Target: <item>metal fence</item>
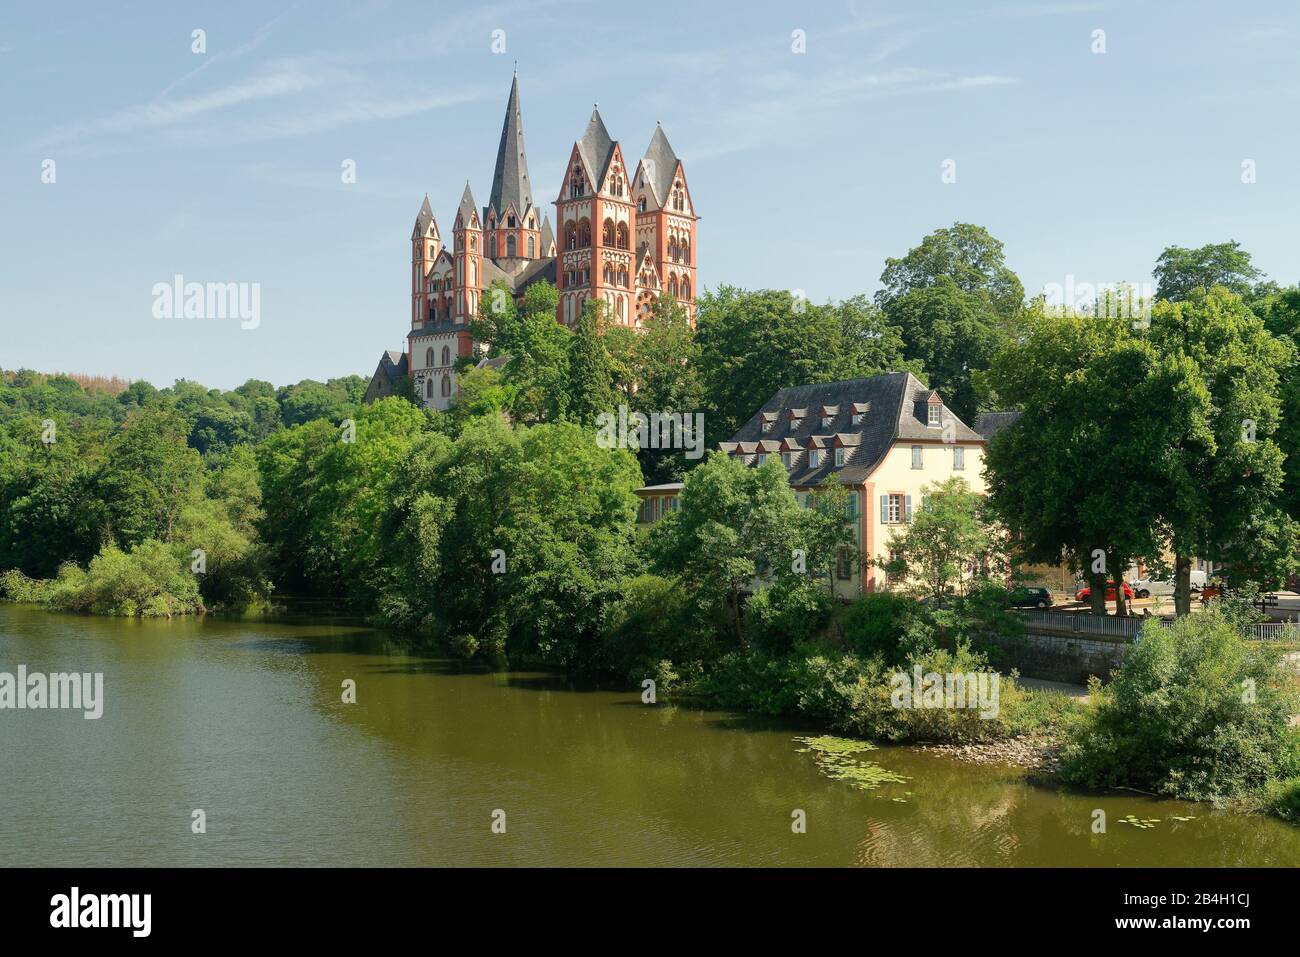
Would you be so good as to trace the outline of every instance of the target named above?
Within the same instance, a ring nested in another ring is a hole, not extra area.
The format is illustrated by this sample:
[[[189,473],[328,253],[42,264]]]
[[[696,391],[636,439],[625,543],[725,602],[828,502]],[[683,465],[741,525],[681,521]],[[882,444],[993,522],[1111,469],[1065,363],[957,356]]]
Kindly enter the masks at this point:
[[[1155,621],[1161,626],[1167,626],[1171,623],[1163,618],[1100,616],[1032,610],[1019,612],[1027,626],[1088,635],[1129,638],[1135,638],[1149,621]],[[1275,640],[1292,637],[1300,639],[1300,628],[1288,622],[1262,622],[1243,626],[1242,631],[1245,638],[1257,640]]]

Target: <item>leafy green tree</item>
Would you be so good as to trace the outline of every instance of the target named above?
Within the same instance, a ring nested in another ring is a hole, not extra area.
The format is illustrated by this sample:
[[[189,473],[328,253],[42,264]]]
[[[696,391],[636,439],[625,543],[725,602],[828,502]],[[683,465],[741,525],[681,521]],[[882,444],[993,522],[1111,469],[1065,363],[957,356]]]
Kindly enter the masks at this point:
[[[98,494],[105,506],[108,538],[128,548],[149,538],[169,543],[173,540],[177,520],[183,510],[202,497],[204,468],[199,453],[188,445],[188,431],[185,419],[178,413],[161,406],[149,406],[131,413],[109,443],[107,459],[98,481]]]
[[[741,648],[749,643],[742,612],[744,598],[760,574],[775,583],[789,575],[808,575],[807,569],[826,568],[826,557],[816,552],[813,520],[808,509],[800,508],[788,486],[786,472],[779,459],[772,457],[762,465],[752,469],[720,452],[713,452],[685,478],[680,508],[653,526],[645,547],[658,573],[674,576],[689,593],[697,613],[711,620],[719,620],[725,633]]]
[[[967,576],[976,577],[982,565],[998,547],[999,534],[986,517],[983,496],[973,492],[965,479],[957,477],[923,487],[922,499],[911,523],[902,531],[890,530],[889,549],[899,557],[884,564],[890,579],[913,579],[914,588],[938,599],[953,593],[966,593]]]
[[[1265,516],[1284,528],[1278,506],[1283,484],[1283,453],[1273,438],[1280,420],[1279,382],[1292,357],[1287,345],[1269,334],[1263,323],[1237,295],[1220,285],[1207,291],[1197,286],[1183,302],[1158,301],[1152,313],[1150,337],[1158,349],[1190,370],[1212,403],[1206,431],[1189,437],[1163,457],[1172,485],[1158,512],[1168,525],[1171,547],[1175,555],[1175,606],[1179,615],[1190,612],[1190,571],[1192,556],[1218,558],[1236,546],[1239,559],[1249,540],[1244,531]]]
[[[1105,614],[1106,579],[1120,575],[1133,557],[1159,558],[1164,542],[1161,513],[1170,497],[1193,497],[1197,490],[1189,477],[1171,468],[1182,445],[1209,439],[1210,397],[1194,363],[1183,357],[1162,355],[1152,340],[1138,335],[1126,318],[1053,313],[1038,304],[1026,313],[1023,335],[1002,345],[988,373],[997,393],[1023,413],[1020,419],[994,437],[985,455],[986,482],[994,514],[1009,531],[1012,550],[1019,562],[1056,564],[1064,555],[1090,579],[1094,614]],[[1134,410],[1158,410],[1157,414],[1134,414]]]
[[[916,367],[904,362],[898,330],[860,298],[836,305],[814,305],[783,290],[748,291],[725,285],[700,297],[694,341],[699,350],[698,372],[707,399],[706,424],[709,445],[727,439],[779,389],[792,386],[835,381]]]
[[[1024,291],[1021,282],[1005,263],[1002,244],[981,227],[960,223],[933,232],[901,259],[887,259],[876,300],[889,323],[901,329],[907,357],[923,365],[929,386],[938,390],[956,416],[970,423],[981,405],[980,374],[989,367],[994,353],[1014,329],[1023,306]]]
[[[650,314],[644,321],[639,333],[634,332],[630,379],[636,385],[635,392],[625,399],[629,407],[648,415],[655,413],[680,413],[686,418],[703,411],[704,395],[698,371],[699,352],[692,327],[685,311],[676,301],[665,295],[655,300]],[[637,456],[648,483],[668,482],[679,478],[691,464],[680,449],[648,449],[641,449]]]
[[[877,303],[889,313],[893,304],[910,293],[935,286],[945,279],[962,292],[976,295],[998,317],[1005,322],[1013,321],[1021,310],[1024,298],[1023,286],[1015,273],[1006,266],[1002,243],[981,226],[956,222],[952,227],[938,229],[928,235],[902,258],[888,258],[881,277],[882,289],[877,295]]]
[[[519,331],[511,346],[510,359],[503,371],[505,384],[512,389],[510,413],[513,420],[527,424],[558,421],[567,415],[570,390],[569,356],[573,333],[555,320],[557,294],[553,285],[538,282],[525,291],[523,307],[519,313]]]
[[[1240,247],[1237,241],[1206,245],[1195,249],[1173,246],[1167,247],[1158,258],[1152,274],[1157,282],[1156,297],[1170,301],[1187,300],[1195,289],[1208,290],[1215,286],[1221,286],[1246,299],[1252,294],[1252,284],[1263,274],[1251,263],[1251,255]]]
[[[605,308],[600,300],[585,300],[569,346],[569,399],[567,412],[572,419],[585,425],[593,425],[598,415],[611,412],[614,407],[613,377],[609,359],[602,341],[601,325]]]

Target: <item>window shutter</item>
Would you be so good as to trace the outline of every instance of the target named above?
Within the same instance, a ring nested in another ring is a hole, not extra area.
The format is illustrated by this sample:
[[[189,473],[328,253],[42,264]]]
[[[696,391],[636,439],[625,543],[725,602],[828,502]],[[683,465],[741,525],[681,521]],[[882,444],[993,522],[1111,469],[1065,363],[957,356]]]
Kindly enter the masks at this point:
[[[913,512],[912,501],[912,496],[908,494],[905,498],[905,521],[909,523],[912,521]]]
[[[880,495],[880,518],[881,524],[888,524],[889,520],[888,513],[888,495]]]

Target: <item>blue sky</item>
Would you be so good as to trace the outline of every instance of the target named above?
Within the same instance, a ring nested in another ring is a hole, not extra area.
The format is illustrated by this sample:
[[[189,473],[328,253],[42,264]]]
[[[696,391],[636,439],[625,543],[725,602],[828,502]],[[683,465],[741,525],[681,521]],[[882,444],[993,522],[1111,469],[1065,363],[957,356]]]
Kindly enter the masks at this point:
[[[480,204],[486,200],[513,63],[518,60],[527,151],[536,197],[552,202],[569,150],[595,103],[633,163],[660,120],[684,165],[701,220],[698,247],[701,283],[803,289],[814,302],[875,291],[885,257],[902,255],[929,231],[959,220],[982,224],[1006,244],[1007,259],[1032,293],[1048,283],[1146,281],[1162,247],[1238,239],[1278,282],[1300,281],[1296,233],[1300,217],[1300,8],[1293,2],[882,2],[617,4],[540,0],[524,3],[432,3],[12,4],[0,26],[0,367],[122,375],[167,384],[177,377],[230,388],[253,376],[278,383],[372,371],[381,348],[399,348],[409,321],[409,232],[425,191],[446,234],[467,177]],[[231,321],[154,319],[152,286],[177,274],[196,281],[260,283],[262,320],[255,330]],[[206,30],[207,54],[191,52],[193,29]],[[357,183],[341,182],[342,162],[356,160]],[[956,160],[957,182],[941,182],[941,163]],[[1242,161],[1254,160],[1257,182],[1242,184]],[[792,30],[805,31],[806,53],[792,52]],[[505,30],[505,54],[492,53],[493,30]],[[55,160],[55,183],[42,183],[42,163]],[[1094,30],[1105,30],[1105,53],[1092,53]]]

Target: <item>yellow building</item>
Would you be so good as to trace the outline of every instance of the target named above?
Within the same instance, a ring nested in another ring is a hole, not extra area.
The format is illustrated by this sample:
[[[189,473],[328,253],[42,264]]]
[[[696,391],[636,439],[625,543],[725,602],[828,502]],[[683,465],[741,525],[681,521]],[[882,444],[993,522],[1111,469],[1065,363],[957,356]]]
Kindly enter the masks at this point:
[[[985,440],[948,410],[939,396],[910,373],[889,373],[867,378],[783,389],[775,395],[728,441],[718,444],[721,450],[755,466],[771,455],[780,455],[797,498],[806,504],[816,487],[833,475],[853,492],[850,507],[858,545],[866,559],[887,561],[890,531],[906,524],[921,504],[923,487],[955,477],[964,478],[973,491],[984,494],[983,467]],[[866,561],[856,570],[846,558],[836,569],[835,594],[848,599],[884,585],[884,571]]]

